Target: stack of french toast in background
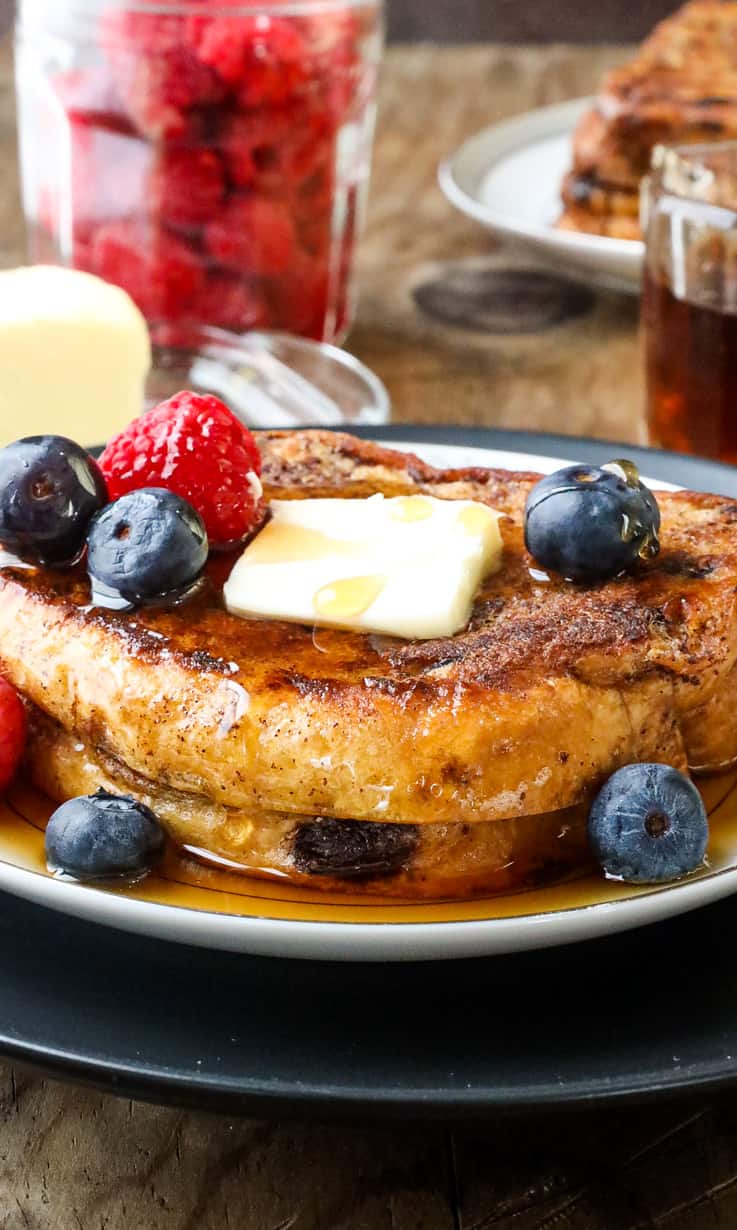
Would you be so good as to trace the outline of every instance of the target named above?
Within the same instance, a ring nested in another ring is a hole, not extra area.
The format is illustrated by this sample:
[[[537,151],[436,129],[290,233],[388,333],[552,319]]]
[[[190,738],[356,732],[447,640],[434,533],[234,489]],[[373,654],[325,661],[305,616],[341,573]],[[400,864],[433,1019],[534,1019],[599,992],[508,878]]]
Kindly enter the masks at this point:
[[[639,184],[649,167],[654,146],[737,139],[737,2],[733,0],[692,0],[657,26],[634,58],[605,77],[593,108],[582,117],[574,136],[573,167],[564,180],[562,191],[564,209],[558,224],[560,228],[622,239],[640,239]]]

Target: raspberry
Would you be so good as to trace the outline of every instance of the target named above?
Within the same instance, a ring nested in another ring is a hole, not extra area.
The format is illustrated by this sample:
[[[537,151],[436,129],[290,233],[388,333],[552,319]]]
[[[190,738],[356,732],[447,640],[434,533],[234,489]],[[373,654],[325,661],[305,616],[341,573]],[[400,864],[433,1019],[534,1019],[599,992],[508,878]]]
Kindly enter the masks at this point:
[[[121,220],[100,227],[93,236],[91,247],[91,260],[93,271],[103,278],[124,288],[132,297],[149,320],[162,321],[182,318],[204,285],[205,272],[195,253],[182,242],[161,229],[140,220]]]
[[[328,260],[333,239],[332,230],[332,210],[322,210],[298,218],[298,232],[300,242],[304,250],[308,255],[317,259]]]
[[[230,113],[225,116],[218,142],[230,178],[235,185],[245,188],[251,187],[260,181],[268,180],[278,175],[281,169],[283,144],[294,127],[293,118],[286,109],[271,109],[249,113]]]
[[[193,16],[187,20],[187,37],[202,62],[214,69],[222,80],[235,91],[241,106],[250,107],[281,103],[293,97],[308,80],[309,68],[307,49],[299,32],[289,20],[260,15],[256,17],[235,16],[214,18]]]
[[[206,285],[198,297],[195,306],[195,313],[198,319],[211,325],[237,332],[266,327],[269,322],[268,306],[263,296],[255,286],[250,286],[241,278],[225,274],[213,273],[208,277]]]
[[[215,214],[225,194],[225,182],[221,162],[216,154],[207,149],[175,146],[164,148],[151,173],[150,194],[152,208],[167,224],[184,227],[196,226],[205,222]]]
[[[342,63],[350,51],[355,59],[358,54],[358,44],[362,34],[361,22],[358,16],[348,8],[343,10],[327,11],[304,18],[301,26],[304,36],[312,54],[328,65],[337,54]]]
[[[218,263],[230,270],[255,276],[267,276],[283,273],[289,268],[296,252],[296,233],[290,213],[286,206],[272,199],[257,196],[245,197],[236,196],[226,203],[218,216],[205,229],[205,241],[209,252]]]
[[[275,318],[273,327],[320,340],[328,340],[328,323],[327,319],[330,279],[328,270],[325,264],[301,254],[287,276],[274,279],[270,289]]]
[[[107,446],[100,460],[112,501],[130,491],[149,486],[164,487],[189,501],[203,517],[212,547],[225,547],[242,541],[261,523],[265,507],[257,478],[260,473],[261,459],[252,434],[219,399],[184,391],[136,420]]]
[[[226,117],[218,142],[231,180],[237,186],[245,188],[254,187],[265,193],[282,191],[293,184],[301,183],[334,157],[334,130],[327,112],[314,114],[303,112],[297,124],[292,110],[283,107],[265,109],[248,113],[235,113]]]
[[[9,784],[15,774],[25,746],[26,730],[26,719],[24,707],[15,689],[5,680],[0,677],[0,790],[4,790]]]
[[[312,62],[314,75],[321,82],[326,101],[337,122],[341,123],[357,98],[363,72],[359,43],[362,36],[361,22],[356,14],[348,10],[327,12],[305,18],[302,26]]]
[[[131,118],[141,132],[155,141],[184,137],[189,129],[188,111],[194,107],[216,104],[222,100],[223,88],[215,73],[194,54],[184,41],[185,19],[178,16],[143,13],[112,9],[104,14],[100,26],[100,44],[111,65],[114,81]]]

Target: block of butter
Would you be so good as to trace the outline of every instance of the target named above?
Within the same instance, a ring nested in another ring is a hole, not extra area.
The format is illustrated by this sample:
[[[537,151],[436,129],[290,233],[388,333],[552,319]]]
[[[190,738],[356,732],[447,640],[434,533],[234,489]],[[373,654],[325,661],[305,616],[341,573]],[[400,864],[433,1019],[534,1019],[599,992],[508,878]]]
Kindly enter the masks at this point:
[[[233,569],[224,590],[227,609],[238,616],[282,619],[312,625],[361,630],[414,639],[452,636],[468,622],[473,599],[483,577],[500,567],[502,548],[498,513],[479,502],[439,499],[422,495],[386,499],[380,494],[364,499],[312,499],[271,502],[271,520],[248,546]]]
[[[101,443],[128,424],[143,408],[144,383],[151,364],[151,347],[146,321],[126,292],[87,273],[50,266],[31,266],[0,272],[0,447],[22,436],[50,433],[65,435],[84,445]]]

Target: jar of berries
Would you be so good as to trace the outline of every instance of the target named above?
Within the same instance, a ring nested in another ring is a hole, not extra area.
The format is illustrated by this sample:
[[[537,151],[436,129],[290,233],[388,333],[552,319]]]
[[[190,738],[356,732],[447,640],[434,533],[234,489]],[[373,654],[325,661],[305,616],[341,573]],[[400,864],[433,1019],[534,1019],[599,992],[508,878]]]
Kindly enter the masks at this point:
[[[176,0],[141,0],[124,4],[114,0],[21,0],[17,30],[17,78],[22,179],[32,262],[61,263],[92,272],[127,289],[162,339],[172,344],[192,326],[208,325],[239,332],[255,328],[285,331],[328,341],[342,338],[349,327],[353,308],[352,267],[368,178],[382,32],[381,0]]]

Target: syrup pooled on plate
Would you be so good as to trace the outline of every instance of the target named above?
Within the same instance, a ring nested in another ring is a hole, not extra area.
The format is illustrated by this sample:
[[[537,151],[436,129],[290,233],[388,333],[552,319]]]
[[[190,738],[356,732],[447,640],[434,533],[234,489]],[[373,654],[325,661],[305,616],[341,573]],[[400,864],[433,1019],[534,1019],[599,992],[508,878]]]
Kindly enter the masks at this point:
[[[557,881],[544,878],[515,892],[455,900],[408,901],[353,894],[320,891],[316,884],[292,885],[277,875],[255,868],[248,874],[228,870],[211,860],[199,862],[170,845],[162,868],[136,885],[102,884],[94,887],[136,900],[230,915],[309,921],[406,923],[504,919],[573,910],[603,903],[611,903],[667,889],[617,884],[587,870]],[[20,778],[0,806],[0,861],[47,876],[43,850],[43,835],[46,822],[56,805]],[[700,785],[710,818],[711,833],[707,867],[687,880],[737,869],[737,771],[701,780]],[[91,891],[75,885],[73,891]]]

